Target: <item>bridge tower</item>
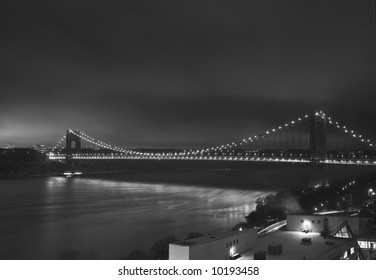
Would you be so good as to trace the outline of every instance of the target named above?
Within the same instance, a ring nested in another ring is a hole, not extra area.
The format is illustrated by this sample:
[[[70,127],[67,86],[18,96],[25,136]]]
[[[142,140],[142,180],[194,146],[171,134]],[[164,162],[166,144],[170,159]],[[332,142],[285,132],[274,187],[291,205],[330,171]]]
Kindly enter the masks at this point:
[[[325,113],[321,112],[315,112],[311,119],[310,130],[310,159],[312,163],[313,167],[313,178],[314,183],[319,185],[328,186],[328,177],[327,164],[321,163],[327,159],[327,139],[326,120]]]
[[[67,130],[66,133],[66,168],[69,170],[73,171],[75,168],[74,163],[72,158],[72,154],[79,153],[80,153],[81,147],[81,138],[77,136],[78,132],[77,130],[75,134],[72,130]]]

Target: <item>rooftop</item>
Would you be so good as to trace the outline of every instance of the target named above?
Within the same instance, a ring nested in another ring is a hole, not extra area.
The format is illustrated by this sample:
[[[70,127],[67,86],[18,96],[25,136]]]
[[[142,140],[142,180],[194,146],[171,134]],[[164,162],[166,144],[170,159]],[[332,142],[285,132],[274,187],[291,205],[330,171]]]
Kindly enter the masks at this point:
[[[241,259],[245,259],[249,260],[254,259],[254,253],[261,251],[268,252],[268,245],[282,245],[282,253],[279,255],[275,255],[267,254],[267,260],[286,260],[309,259],[331,259],[344,252],[348,248],[356,245],[356,241],[351,239],[337,238],[323,238],[320,233],[307,233],[296,231],[277,231],[260,237],[257,240],[257,246],[243,253]],[[302,242],[302,238],[308,238],[312,242]]]
[[[185,246],[190,246],[188,247],[194,246],[205,243],[215,241],[213,240],[218,240],[241,235],[249,233],[253,230],[256,234],[256,229],[245,229],[241,231],[238,231],[240,230],[227,232],[222,233],[212,234],[205,236],[195,238],[187,240],[176,242],[171,244]]]

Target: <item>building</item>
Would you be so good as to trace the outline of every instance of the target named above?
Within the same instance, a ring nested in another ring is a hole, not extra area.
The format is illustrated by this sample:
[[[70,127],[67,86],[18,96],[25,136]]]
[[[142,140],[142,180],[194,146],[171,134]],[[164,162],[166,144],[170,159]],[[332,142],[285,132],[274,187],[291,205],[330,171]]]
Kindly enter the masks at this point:
[[[264,260],[308,260],[353,259],[376,259],[376,226],[370,218],[345,214],[325,215],[316,215],[288,215],[285,222],[277,222],[275,227],[271,226],[268,230],[257,233],[254,229],[207,236],[169,244],[170,259],[208,259],[212,260],[219,259]]]
[[[357,243],[362,255],[366,259],[376,259],[376,226],[372,219],[368,217],[341,215],[289,215],[287,218],[287,230],[298,230],[302,228],[311,232],[318,232],[333,238],[344,238],[357,241]]]
[[[318,260],[341,259],[357,259],[361,258],[360,251],[356,241],[352,239],[331,239],[323,237],[320,233],[308,232],[308,233],[297,231],[278,231],[259,237],[256,247],[244,253],[241,258],[247,260]]]
[[[15,144],[13,142],[9,142],[1,148],[6,149],[12,149],[16,148]]]
[[[366,236],[371,235],[373,230],[372,223],[372,219],[365,217],[355,216],[341,215],[335,214],[337,215],[287,215],[287,231],[305,231],[309,232],[322,233],[326,236],[335,237],[351,238],[356,237],[361,235]]]
[[[370,252],[372,246],[376,249],[374,242],[376,238],[374,234],[375,226],[370,218],[357,216],[350,216],[346,214],[337,214],[333,215],[288,215],[286,221],[286,226],[285,230],[274,231],[267,234],[259,235],[256,247],[246,252],[242,255],[242,259],[290,260],[301,259],[321,260],[330,259],[370,259],[374,258],[373,252]]]
[[[242,253],[257,245],[257,231],[254,229],[244,229],[244,230],[210,235],[173,243],[169,245],[169,260],[203,260],[207,259],[212,260],[216,260],[235,259],[241,256]]]
[[[42,153],[48,153],[52,151],[52,147],[41,144],[37,145],[33,145],[33,149],[38,151]]]

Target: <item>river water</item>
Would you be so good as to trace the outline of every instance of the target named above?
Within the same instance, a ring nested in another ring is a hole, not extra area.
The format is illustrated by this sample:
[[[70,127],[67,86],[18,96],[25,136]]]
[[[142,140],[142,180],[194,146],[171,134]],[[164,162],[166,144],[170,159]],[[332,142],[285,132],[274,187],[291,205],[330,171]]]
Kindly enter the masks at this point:
[[[142,249],[146,251],[154,241],[171,234],[183,240],[189,232],[199,232],[204,234],[227,231],[233,226],[244,219],[245,215],[254,210],[256,198],[280,190],[283,184],[295,178],[294,184],[300,181],[300,175],[295,177],[291,174],[303,174],[291,169],[270,173],[260,170],[254,174],[260,174],[247,181],[245,175],[250,171],[233,172],[228,176],[224,176],[225,172],[210,173],[211,181],[204,177],[207,172],[197,172],[185,173],[177,172],[149,175],[142,174],[138,176],[111,176],[71,178],[57,177],[6,179],[0,179],[0,259],[58,259],[65,253],[76,249],[82,258],[117,259],[127,255],[132,249]],[[171,182],[162,178],[173,178]],[[235,177],[240,179],[236,182]]]
[[[205,233],[229,230],[233,225],[243,220],[245,215],[254,209],[254,199],[266,192],[254,190],[228,189],[218,187],[187,185],[178,185],[170,183],[153,183],[129,182],[107,179],[49,177],[43,178],[3,180],[1,184],[0,233],[0,259],[57,259],[65,252],[76,250],[84,257],[106,259],[120,258],[133,249],[148,249],[154,240],[171,234],[183,239],[191,231]]]

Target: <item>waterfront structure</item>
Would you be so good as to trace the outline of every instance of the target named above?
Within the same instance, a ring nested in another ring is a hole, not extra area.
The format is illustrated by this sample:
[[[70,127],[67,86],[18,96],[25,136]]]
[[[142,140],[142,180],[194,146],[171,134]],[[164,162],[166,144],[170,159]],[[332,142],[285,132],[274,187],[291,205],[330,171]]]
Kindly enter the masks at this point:
[[[295,163],[312,165],[312,172],[310,182],[314,187],[328,186],[327,165],[371,165],[376,166],[376,143],[351,129],[328,116],[324,112],[320,111],[312,114],[307,114],[276,126],[262,133],[227,143],[196,149],[171,149],[157,150],[124,148],[106,143],[92,137],[79,130],[68,129],[65,135],[61,138],[48,155],[50,160],[65,160],[66,170],[70,171],[80,169],[89,161],[107,160],[158,161],[203,161],[207,163],[221,161],[230,165],[234,163],[274,163],[291,164]],[[343,142],[345,147],[339,144]]]
[[[214,260],[218,260],[235,259],[241,257],[242,253],[256,246],[257,242],[257,231],[254,229],[246,229],[242,230],[234,231],[229,232],[209,235],[169,244],[169,260],[201,260],[205,259]]]
[[[169,246],[170,259],[234,259],[247,260],[320,260],[340,259],[344,260],[371,259],[376,259],[376,226],[370,218],[345,214],[327,215],[288,215],[284,229],[279,226],[272,230],[261,232],[255,237],[255,230],[237,231],[216,236],[212,235],[174,243]],[[228,247],[228,240],[241,240],[238,247]]]
[[[314,233],[319,233],[323,236],[337,240],[344,239],[352,240],[357,242],[357,247],[360,252],[362,258],[367,259],[376,259],[376,225],[371,217],[364,217],[357,215],[352,215],[354,216],[343,214],[342,215],[337,214],[333,215],[287,215],[287,231],[302,231]]]
[[[49,154],[49,160],[106,160],[110,159],[117,160],[121,159],[128,160],[150,160],[217,161],[246,162],[267,162],[312,164],[319,171],[319,185],[326,185],[327,181],[325,166],[334,164],[349,165],[376,165],[376,144],[368,139],[327,116],[323,111],[307,114],[298,118],[275,127],[260,134],[220,145],[198,149],[170,150],[160,150],[154,151],[119,147],[98,140],[78,130],[67,130],[65,135],[61,138]],[[332,147],[329,151],[327,142],[329,138],[335,142],[348,142],[349,147]],[[84,149],[88,144],[91,148],[96,145],[97,149]],[[330,130],[330,137],[327,136]]]
[[[355,216],[345,215],[319,215],[287,215],[287,231],[305,231],[310,232],[321,233],[325,236],[341,237],[346,238],[351,238],[359,236],[367,236],[372,234],[375,229],[372,225],[372,219],[368,217]]]
[[[323,237],[320,233],[310,232],[307,233],[299,231],[277,231],[259,237],[257,241],[257,246],[242,255],[241,259],[248,260],[319,260],[342,259],[358,259],[362,258],[356,240],[350,239],[338,238],[336,239]]]

